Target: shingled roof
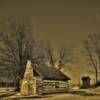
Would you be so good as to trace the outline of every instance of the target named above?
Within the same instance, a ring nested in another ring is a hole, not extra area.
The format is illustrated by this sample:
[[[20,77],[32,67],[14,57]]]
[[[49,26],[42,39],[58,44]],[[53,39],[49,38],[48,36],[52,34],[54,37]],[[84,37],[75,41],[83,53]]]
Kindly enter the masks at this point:
[[[40,65],[36,66],[34,66],[33,69],[33,71],[42,77],[43,79],[48,80],[53,80],[66,81],[71,79],[63,73],[57,69],[52,67],[50,67],[43,65],[38,66]]]

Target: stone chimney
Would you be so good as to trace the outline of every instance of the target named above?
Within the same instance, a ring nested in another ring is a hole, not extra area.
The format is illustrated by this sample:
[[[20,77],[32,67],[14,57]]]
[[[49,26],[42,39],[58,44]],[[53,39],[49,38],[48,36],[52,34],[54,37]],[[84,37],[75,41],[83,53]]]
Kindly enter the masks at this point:
[[[36,79],[33,75],[33,69],[31,60],[27,60],[27,63],[26,68],[22,82],[21,87],[21,94],[24,95],[36,95]]]

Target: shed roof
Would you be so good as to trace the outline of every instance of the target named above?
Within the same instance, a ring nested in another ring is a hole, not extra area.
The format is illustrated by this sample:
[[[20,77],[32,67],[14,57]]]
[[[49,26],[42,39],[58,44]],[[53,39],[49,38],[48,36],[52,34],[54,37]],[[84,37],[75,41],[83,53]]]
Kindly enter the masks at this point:
[[[84,76],[83,75],[82,80],[90,80],[92,79],[88,76]]]
[[[34,71],[40,75],[43,79],[50,80],[55,80],[66,81],[71,79],[59,70],[55,68],[46,66],[44,65],[37,65],[39,66],[35,66],[33,67],[33,71]]]

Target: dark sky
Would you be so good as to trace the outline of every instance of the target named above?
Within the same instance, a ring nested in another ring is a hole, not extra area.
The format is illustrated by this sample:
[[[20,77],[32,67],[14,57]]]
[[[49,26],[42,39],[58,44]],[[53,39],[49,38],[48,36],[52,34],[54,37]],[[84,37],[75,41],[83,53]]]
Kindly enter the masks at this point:
[[[98,32],[99,30],[99,28],[97,22],[97,16],[99,16],[100,12],[100,0],[0,0],[0,16],[17,15],[24,15],[31,16],[33,20],[34,28],[34,32],[46,38],[52,39],[52,41],[57,43],[60,42],[70,42],[79,43],[80,40],[87,34],[93,32]]]
[[[100,13],[100,0],[0,0],[0,19],[2,19],[2,17],[10,15],[14,15],[18,16],[19,15],[30,16],[32,17],[33,25],[34,26],[33,29],[36,34],[41,38],[48,39],[52,41],[54,45],[61,43],[64,44],[70,43],[76,46],[77,57],[78,59],[83,58],[78,62],[77,66],[86,66],[83,56],[79,50],[82,44],[81,43],[82,40],[85,39],[88,33],[96,32],[100,32],[100,25],[98,22],[99,17]]]

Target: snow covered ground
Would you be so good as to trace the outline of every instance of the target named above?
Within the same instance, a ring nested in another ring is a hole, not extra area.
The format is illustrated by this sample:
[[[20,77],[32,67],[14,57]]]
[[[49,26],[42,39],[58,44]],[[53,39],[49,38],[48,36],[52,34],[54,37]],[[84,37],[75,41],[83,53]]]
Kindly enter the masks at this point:
[[[40,98],[28,97],[20,98],[14,95],[9,96],[5,98],[0,99],[1,100],[100,100],[100,88],[96,88],[94,89],[90,88],[92,89],[78,89],[72,90],[68,93],[51,94],[45,95],[44,96]]]
[[[6,100],[100,100],[100,96],[88,96],[76,95],[72,94],[74,95],[70,94],[67,94],[66,93],[62,94],[56,94],[48,95],[42,98],[25,98],[11,99],[3,99]]]

